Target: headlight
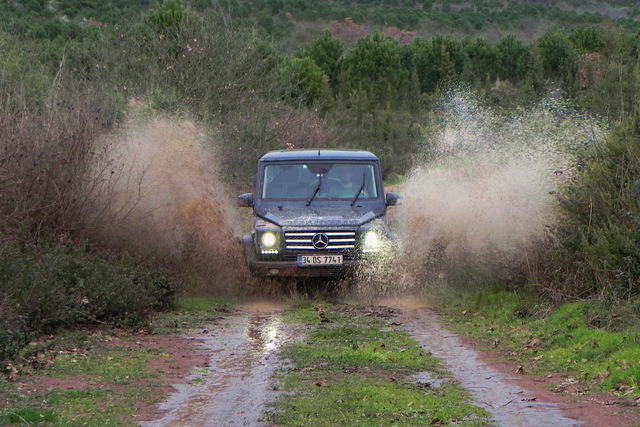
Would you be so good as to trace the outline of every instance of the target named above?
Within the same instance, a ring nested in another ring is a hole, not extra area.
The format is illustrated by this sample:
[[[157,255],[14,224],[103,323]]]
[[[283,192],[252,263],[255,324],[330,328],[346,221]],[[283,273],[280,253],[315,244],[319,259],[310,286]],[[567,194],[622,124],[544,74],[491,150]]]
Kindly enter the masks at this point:
[[[279,251],[279,233],[272,231],[266,231],[259,234],[259,249],[262,254],[277,254]]]
[[[261,244],[266,248],[271,248],[275,246],[277,242],[277,237],[274,232],[267,232],[262,234],[261,239]]]
[[[370,230],[365,232],[362,238],[362,252],[376,252],[380,251],[382,243],[380,235],[376,231]]]

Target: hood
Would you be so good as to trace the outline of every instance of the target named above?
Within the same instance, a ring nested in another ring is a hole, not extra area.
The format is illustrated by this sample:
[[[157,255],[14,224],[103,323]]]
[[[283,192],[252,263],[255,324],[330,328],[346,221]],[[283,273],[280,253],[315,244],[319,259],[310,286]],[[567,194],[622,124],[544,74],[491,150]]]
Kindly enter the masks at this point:
[[[283,227],[327,226],[331,227],[336,226],[359,226],[371,221],[382,214],[377,215],[371,210],[358,210],[350,206],[342,207],[331,207],[298,206],[294,207],[272,207],[260,209],[256,214],[268,221]]]

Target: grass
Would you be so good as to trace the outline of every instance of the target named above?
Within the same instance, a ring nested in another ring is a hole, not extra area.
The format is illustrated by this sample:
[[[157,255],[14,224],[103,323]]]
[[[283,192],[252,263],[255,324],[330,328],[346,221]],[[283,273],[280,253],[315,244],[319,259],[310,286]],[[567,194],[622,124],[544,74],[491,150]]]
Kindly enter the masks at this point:
[[[182,297],[177,300],[173,310],[155,314],[152,324],[153,332],[157,334],[172,334],[184,332],[185,329],[197,328],[216,321],[231,311],[237,303],[235,299],[213,297],[205,298]]]
[[[274,411],[269,414],[270,421],[286,426],[309,425],[321,426],[352,425],[382,426],[393,425],[486,425],[488,420],[485,412],[469,403],[469,396],[453,382],[438,360],[424,353],[404,331],[382,319],[365,315],[363,311],[353,306],[330,305],[325,303],[298,303],[287,311],[286,320],[293,323],[304,323],[313,327],[304,341],[285,346],[280,355],[292,363],[278,373],[279,388],[282,392],[273,404]],[[439,387],[416,383],[409,380],[410,375],[427,371],[433,377],[445,379]]]
[[[183,297],[176,300],[175,310],[192,313],[213,312],[218,312],[228,310],[238,302],[228,298],[213,297],[203,298]]]
[[[42,410],[34,408],[26,407],[13,410],[4,411],[2,415],[0,415],[0,424],[14,424],[29,425],[39,423],[52,423],[57,421],[57,417],[53,412],[46,410]]]
[[[449,327],[459,333],[474,337],[484,342],[486,347],[500,351],[525,368],[525,372],[563,377],[568,376],[579,381],[582,389],[600,392],[604,391],[626,398],[640,396],[640,342],[636,317],[625,314],[619,322],[603,321],[604,317],[616,318],[615,309],[602,307],[597,301],[570,302],[552,308],[528,294],[486,289],[476,291],[452,292],[446,295],[438,306],[448,319]]]
[[[54,426],[80,426],[84,425],[119,426],[136,425],[126,417],[136,413],[138,402],[152,403],[160,397],[159,393],[151,391],[149,386],[155,384],[157,375],[147,369],[146,364],[149,359],[157,356],[156,351],[110,345],[94,336],[88,338],[83,349],[70,349],[57,354],[47,369],[23,373],[32,376],[52,377],[74,384],[77,389],[68,389],[64,386],[55,389],[33,393],[21,393],[18,388],[10,384],[6,385],[5,409],[0,410],[0,425],[7,424],[31,425],[44,423]]]
[[[64,384],[51,390],[32,393],[23,393],[16,384],[0,379],[0,403],[0,425],[18,425],[27,426],[44,424],[54,426],[135,426],[135,417],[139,403],[154,404],[163,396],[152,387],[158,384],[158,375],[147,368],[150,360],[169,356],[161,350],[128,345],[127,340],[136,338],[120,337],[124,342],[113,345],[108,331],[76,331],[63,333],[52,338],[45,337],[32,343],[23,351],[24,363],[21,369],[21,376],[41,377],[44,381],[51,376]],[[185,298],[177,300],[177,310],[157,314],[151,325],[155,333],[184,332],[185,328],[192,328],[227,311],[235,303],[222,299],[198,299]],[[75,384],[71,390],[65,384]],[[32,366],[37,360],[39,369]],[[203,380],[196,378],[196,383]]]

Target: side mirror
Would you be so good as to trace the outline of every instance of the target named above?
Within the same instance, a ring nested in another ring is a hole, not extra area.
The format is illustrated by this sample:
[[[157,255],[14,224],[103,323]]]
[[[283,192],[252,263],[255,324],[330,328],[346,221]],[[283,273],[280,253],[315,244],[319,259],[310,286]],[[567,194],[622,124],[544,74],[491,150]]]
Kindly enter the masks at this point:
[[[253,207],[253,194],[251,193],[246,193],[238,196],[237,201],[237,205],[240,207]]]
[[[397,193],[389,192],[390,193],[386,193],[386,204],[387,206],[391,206],[400,205],[401,203],[402,196],[401,195]]]

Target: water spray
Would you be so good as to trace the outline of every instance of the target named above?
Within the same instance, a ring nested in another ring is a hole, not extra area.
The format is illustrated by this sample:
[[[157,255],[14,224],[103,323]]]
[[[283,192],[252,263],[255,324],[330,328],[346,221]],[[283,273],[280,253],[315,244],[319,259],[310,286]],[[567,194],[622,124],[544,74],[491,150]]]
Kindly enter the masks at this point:
[[[499,114],[484,106],[471,93],[459,90],[445,94],[429,116],[435,131],[424,137],[425,161],[415,166],[402,190],[404,197],[399,214],[399,235],[403,245],[403,253],[394,270],[411,276],[404,286],[420,287],[455,281],[492,280],[503,281],[520,268],[535,245],[553,238],[553,230],[558,220],[557,199],[571,176],[580,147],[603,140],[606,129],[595,121],[568,109],[559,98],[549,97],[535,107],[518,109],[508,114]]]

